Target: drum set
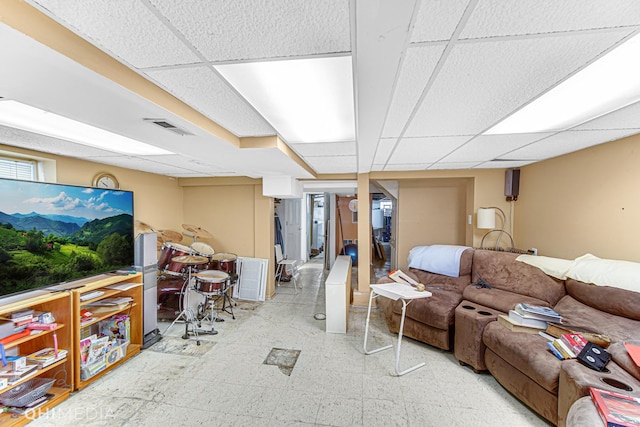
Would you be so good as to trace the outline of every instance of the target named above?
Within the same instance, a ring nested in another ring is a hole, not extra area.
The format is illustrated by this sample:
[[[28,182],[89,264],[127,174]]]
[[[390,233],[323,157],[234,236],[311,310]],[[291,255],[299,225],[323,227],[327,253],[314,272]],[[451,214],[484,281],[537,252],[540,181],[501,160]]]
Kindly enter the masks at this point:
[[[183,223],[184,235],[193,237],[193,243],[189,246],[181,244],[182,234],[169,230],[152,230],[158,234],[159,256],[157,265],[159,280],[158,307],[174,309],[173,314],[178,313],[168,329],[182,319],[185,324],[185,332],[182,338],[187,339],[193,334],[200,346],[199,334],[215,335],[219,332],[214,329],[214,322],[225,321],[219,316],[220,310],[228,313],[235,319],[232,306],[236,304],[230,296],[238,278],[237,263],[237,255],[230,253],[215,253],[214,249],[206,243],[198,240],[200,238],[209,238],[214,237],[203,228]],[[199,330],[203,322],[208,320],[211,325],[211,330]],[[196,294],[200,297],[192,301],[192,293]]]

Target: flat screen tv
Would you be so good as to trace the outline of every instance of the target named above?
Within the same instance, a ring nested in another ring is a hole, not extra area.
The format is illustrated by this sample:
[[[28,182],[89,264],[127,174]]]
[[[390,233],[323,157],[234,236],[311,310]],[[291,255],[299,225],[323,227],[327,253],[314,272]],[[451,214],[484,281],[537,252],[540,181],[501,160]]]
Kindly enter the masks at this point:
[[[105,189],[0,178],[0,297],[29,291],[125,268],[130,269],[134,262],[134,252],[133,193],[129,191]]]

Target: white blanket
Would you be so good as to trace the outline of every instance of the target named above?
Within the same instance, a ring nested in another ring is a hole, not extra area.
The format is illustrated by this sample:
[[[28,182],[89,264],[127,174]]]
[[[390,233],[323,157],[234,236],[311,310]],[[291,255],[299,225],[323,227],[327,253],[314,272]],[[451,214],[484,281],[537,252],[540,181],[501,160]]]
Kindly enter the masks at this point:
[[[460,263],[461,256],[464,251],[469,248],[465,246],[445,245],[432,245],[428,246],[416,246],[410,250],[408,258],[408,267],[414,268],[452,277],[459,277]]]

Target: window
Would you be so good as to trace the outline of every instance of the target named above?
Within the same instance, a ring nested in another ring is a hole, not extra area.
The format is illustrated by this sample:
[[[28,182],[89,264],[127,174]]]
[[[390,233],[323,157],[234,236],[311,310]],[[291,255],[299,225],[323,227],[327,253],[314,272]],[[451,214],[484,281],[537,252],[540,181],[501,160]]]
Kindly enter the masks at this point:
[[[0,177],[5,178],[9,178],[25,180],[36,180],[37,165],[35,161],[0,157]]]

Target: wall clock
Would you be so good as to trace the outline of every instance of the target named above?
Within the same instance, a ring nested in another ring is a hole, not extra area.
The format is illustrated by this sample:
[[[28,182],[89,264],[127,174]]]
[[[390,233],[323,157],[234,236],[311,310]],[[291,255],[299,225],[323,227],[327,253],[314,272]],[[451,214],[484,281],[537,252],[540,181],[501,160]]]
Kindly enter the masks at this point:
[[[348,206],[349,210],[353,212],[357,212],[358,208],[357,205],[357,199],[352,199],[351,201],[350,199]]]
[[[94,177],[93,184],[94,187],[109,189],[119,189],[120,185],[118,181],[114,175],[109,173],[100,173]]]

